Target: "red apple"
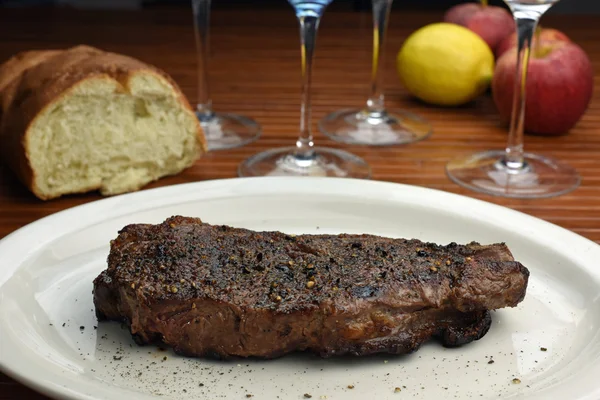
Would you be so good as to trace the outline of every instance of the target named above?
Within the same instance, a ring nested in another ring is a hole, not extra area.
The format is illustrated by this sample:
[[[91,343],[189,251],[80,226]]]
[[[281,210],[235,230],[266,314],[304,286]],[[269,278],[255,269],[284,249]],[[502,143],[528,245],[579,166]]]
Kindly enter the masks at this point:
[[[551,28],[543,28],[539,33],[539,35],[535,35],[532,45],[535,47],[537,40],[558,41],[570,41],[569,37],[561,31]],[[517,36],[516,32],[514,32],[504,39],[498,46],[495,53],[497,59],[498,58],[511,48],[517,46]]]
[[[526,102],[524,127],[526,132],[544,135],[558,135],[567,133],[578,121],[585,112],[590,102],[593,90],[593,72],[591,62],[584,50],[573,42],[561,41],[546,41],[542,40],[530,56],[526,87]],[[511,114],[516,73],[517,48],[513,47],[506,52],[498,59],[492,82],[492,89],[494,101],[500,114],[506,122],[510,119]]]
[[[446,12],[443,18],[444,22],[454,23],[463,26],[465,26],[468,21],[474,14],[482,9],[482,5],[478,3],[464,3],[452,7]]]
[[[503,39],[515,31],[516,27],[512,16],[506,9],[496,6],[483,5],[478,3],[465,3],[451,7],[445,14],[443,18],[444,22],[454,23],[466,27],[479,35],[490,47],[494,52]]]

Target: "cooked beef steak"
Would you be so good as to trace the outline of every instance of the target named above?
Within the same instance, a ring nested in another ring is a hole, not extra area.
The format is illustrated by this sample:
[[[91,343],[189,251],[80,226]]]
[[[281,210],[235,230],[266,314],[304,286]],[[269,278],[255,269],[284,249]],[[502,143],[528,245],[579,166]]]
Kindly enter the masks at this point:
[[[111,243],[108,266],[94,281],[94,300],[98,319],[125,321],[138,344],[161,343],[172,346],[176,352],[192,356],[273,358],[295,351],[310,351],[325,357],[344,354],[363,355],[381,352],[400,354],[411,352],[434,336],[448,346],[461,345],[481,338],[488,331],[491,321],[489,310],[516,306],[525,296],[529,271],[514,259],[504,243],[484,246],[474,242],[466,245],[451,244],[442,246],[417,240],[392,239],[368,235],[290,235],[279,232],[260,232],[207,224],[198,219],[175,216],[158,225],[138,224],[125,226]]]

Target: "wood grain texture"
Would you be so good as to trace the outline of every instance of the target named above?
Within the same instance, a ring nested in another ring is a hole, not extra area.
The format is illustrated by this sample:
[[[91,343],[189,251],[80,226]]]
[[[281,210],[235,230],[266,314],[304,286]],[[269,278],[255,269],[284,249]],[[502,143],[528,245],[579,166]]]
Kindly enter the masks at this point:
[[[425,117],[434,125],[434,134],[430,139],[410,146],[379,148],[337,145],[316,132],[316,122],[327,113],[340,108],[362,105],[368,95],[371,54],[371,17],[369,13],[332,11],[325,14],[318,37],[313,84],[313,123],[317,144],[345,148],[366,159],[373,168],[373,179],[419,185],[467,195],[510,207],[557,224],[600,243],[600,95],[597,84],[591,106],[585,116],[569,135],[553,138],[526,136],[526,150],[556,157],[573,165],[582,175],[583,185],[572,193],[558,198],[542,200],[509,200],[480,195],[464,190],[449,181],[444,172],[445,162],[456,156],[480,150],[503,147],[506,139],[506,127],[501,123],[489,94],[466,106],[455,108],[439,108],[425,105],[411,99],[400,85],[395,72],[395,56],[402,42],[410,32],[441,17],[441,13],[394,12],[391,18],[387,51],[385,87],[388,107],[408,109]],[[148,188],[180,183],[235,177],[238,164],[250,155],[268,148],[293,144],[298,130],[300,87],[299,41],[297,24],[292,12],[286,9],[263,12],[218,10],[212,18],[212,48],[210,81],[215,108],[252,116],[263,126],[264,132],[260,140],[244,148],[207,154],[193,167],[181,174],[152,184]],[[0,14],[0,61],[5,60],[16,52],[29,49],[62,48],[78,44],[86,44],[133,56],[164,69],[178,82],[192,103],[196,100],[196,77],[193,35],[189,10],[184,8],[133,12],[111,12],[4,10]],[[23,188],[5,167],[0,166],[0,238],[37,219],[67,208],[99,199],[98,193],[67,197],[47,202],[40,201]],[[542,23],[563,30],[589,54],[596,72],[596,81],[600,80],[600,17],[548,16]],[[45,398],[0,373],[0,399],[41,399]]]

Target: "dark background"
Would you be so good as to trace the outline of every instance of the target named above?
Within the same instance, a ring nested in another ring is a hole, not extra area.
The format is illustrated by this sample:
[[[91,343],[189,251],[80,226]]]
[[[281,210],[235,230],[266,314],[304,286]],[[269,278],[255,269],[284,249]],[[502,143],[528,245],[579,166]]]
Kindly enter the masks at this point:
[[[190,0],[0,0],[0,7],[47,6],[72,6],[86,8],[116,8],[133,9],[143,7],[155,7],[166,6],[189,7]],[[553,6],[549,13],[560,13],[577,14],[600,13],[600,0],[562,0]],[[465,0],[395,0],[394,9],[429,10],[441,10],[446,9]],[[277,8],[290,7],[285,0],[213,0],[213,8],[227,8],[234,7],[241,8],[250,7]],[[370,0],[335,0],[329,8],[348,10],[370,10]],[[505,6],[501,0],[490,0],[490,4]]]

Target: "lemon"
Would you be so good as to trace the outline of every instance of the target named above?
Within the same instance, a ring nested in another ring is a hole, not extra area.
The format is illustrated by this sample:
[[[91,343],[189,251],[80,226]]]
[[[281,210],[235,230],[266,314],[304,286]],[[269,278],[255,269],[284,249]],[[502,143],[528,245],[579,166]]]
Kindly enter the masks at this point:
[[[407,38],[397,55],[397,70],[401,81],[407,90],[414,96],[425,102],[437,105],[448,106],[460,105],[471,101],[484,92],[489,86],[493,76],[494,68],[494,56],[488,45],[475,33],[464,27],[449,23],[433,23],[418,29]]]

